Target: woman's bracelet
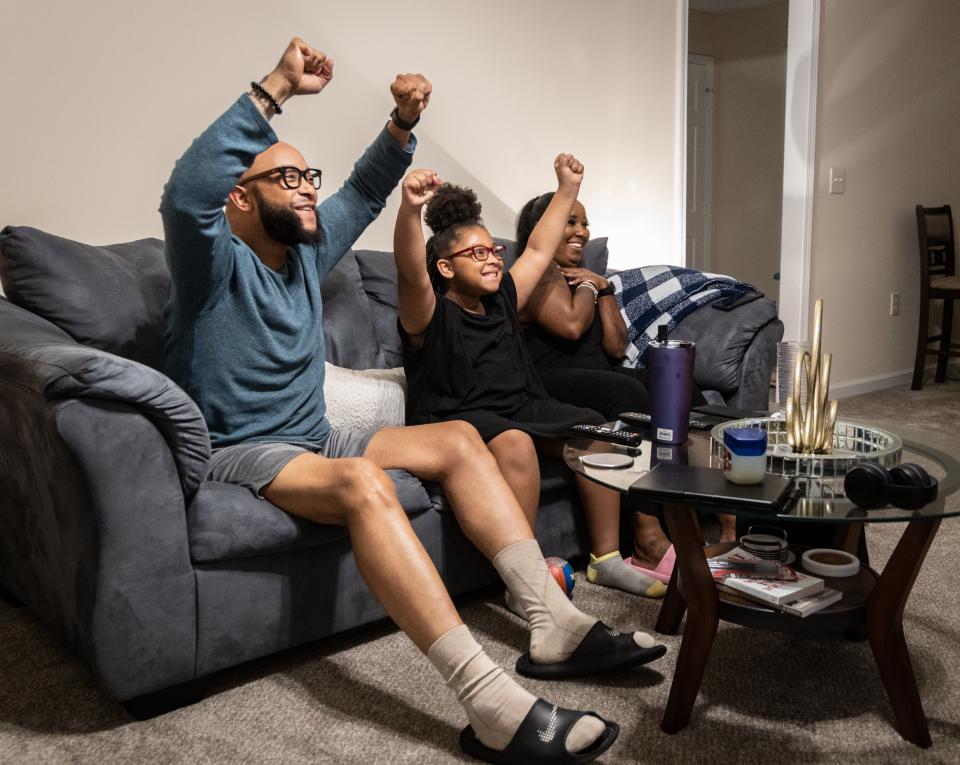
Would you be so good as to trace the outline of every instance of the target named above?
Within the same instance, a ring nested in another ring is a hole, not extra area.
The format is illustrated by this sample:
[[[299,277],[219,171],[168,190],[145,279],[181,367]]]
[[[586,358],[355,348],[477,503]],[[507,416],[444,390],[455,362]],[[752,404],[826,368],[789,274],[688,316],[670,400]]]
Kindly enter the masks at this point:
[[[593,292],[594,303],[596,303],[598,298],[599,292],[598,288],[590,281],[584,281],[577,285],[576,289],[578,290],[585,287],[589,289]]]

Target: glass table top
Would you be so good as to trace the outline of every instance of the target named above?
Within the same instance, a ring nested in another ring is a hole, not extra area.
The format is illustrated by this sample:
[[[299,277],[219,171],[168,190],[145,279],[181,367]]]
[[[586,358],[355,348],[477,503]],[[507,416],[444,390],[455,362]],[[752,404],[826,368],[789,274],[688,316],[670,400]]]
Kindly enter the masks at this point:
[[[844,523],[904,522],[911,520],[945,518],[960,515],[960,460],[960,438],[931,432],[921,432],[901,427],[893,423],[872,422],[865,423],[895,433],[903,440],[902,462],[917,462],[941,483],[937,499],[917,511],[891,507],[868,510],[856,506],[843,496],[843,478],[797,478],[794,498],[779,512],[761,509],[741,508],[719,509],[715,506],[691,506],[695,511],[707,513],[726,512],[743,517],[757,519]],[[568,440],[564,450],[564,461],[571,469],[602,485],[626,493],[638,478],[661,462],[668,462],[711,467],[711,437],[709,431],[693,431],[685,445],[671,446],[645,440],[638,449],[630,449],[611,443],[576,437]],[[585,465],[580,457],[605,453],[627,454],[633,458],[633,464],[625,468],[602,468]]]

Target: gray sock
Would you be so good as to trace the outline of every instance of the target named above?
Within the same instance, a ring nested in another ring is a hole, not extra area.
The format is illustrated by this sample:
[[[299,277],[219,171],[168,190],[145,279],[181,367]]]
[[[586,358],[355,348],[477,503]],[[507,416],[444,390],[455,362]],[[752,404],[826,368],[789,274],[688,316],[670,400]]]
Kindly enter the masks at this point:
[[[521,604],[518,601],[511,593],[510,589],[505,589],[504,594],[504,603],[507,609],[514,614],[525,621],[529,620],[528,619],[527,615]]]
[[[663,597],[667,590],[666,586],[661,582],[640,572],[625,562],[619,551],[614,551],[598,558],[591,553],[587,573],[587,578],[589,582],[599,585],[613,588],[637,595],[653,598]]]
[[[474,639],[465,625],[459,625],[441,636],[428,650],[427,655],[447,684],[456,694],[467,715],[476,737],[487,746],[500,752],[509,744],[520,725],[536,701],[535,697],[508,676],[500,667],[493,663]],[[599,738],[605,727],[599,718],[588,715],[579,719],[571,729],[565,743],[569,752],[576,752],[585,749]]]

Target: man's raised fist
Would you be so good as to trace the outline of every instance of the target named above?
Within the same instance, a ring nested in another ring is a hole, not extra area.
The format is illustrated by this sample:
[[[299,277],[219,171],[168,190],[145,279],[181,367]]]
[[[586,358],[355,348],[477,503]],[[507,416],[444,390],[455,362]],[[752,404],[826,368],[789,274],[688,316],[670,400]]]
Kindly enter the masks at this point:
[[[405,122],[414,123],[428,104],[432,90],[432,84],[421,74],[411,74],[399,74],[389,88],[396,103],[399,117]]]

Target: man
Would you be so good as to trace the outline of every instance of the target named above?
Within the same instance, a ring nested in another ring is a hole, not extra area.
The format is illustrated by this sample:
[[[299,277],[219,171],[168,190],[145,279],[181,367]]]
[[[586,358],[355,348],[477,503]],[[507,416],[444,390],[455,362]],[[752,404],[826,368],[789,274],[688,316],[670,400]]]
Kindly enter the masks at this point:
[[[410,163],[416,142],[410,131],[429,101],[432,86],[420,75],[399,75],[390,88],[397,105],[388,124],[363,154],[343,187],[317,207],[320,176],[294,147],[278,141],[268,122],[292,96],[319,93],[333,78],[333,60],[294,37],[275,69],[215,121],[180,158],[160,202],[172,280],[168,314],[167,372],[194,398],[207,420],[214,448],[209,478],[242,485],[293,515],[348,528],[359,570],[385,610],[437,668],[464,707],[471,724],[460,738],[465,750],[490,762],[557,761],[581,751],[590,760],[612,745],[619,728],[597,716],[561,710],[533,697],[491,662],[462,623],[430,559],[411,528],[385,469],[398,468],[441,484],[465,533],[493,563],[530,618],[530,662],[536,676],[560,677],[650,661],[665,651],[646,634],[622,635],[578,611],[555,584],[517,502],[475,430],[461,422],[371,432],[332,431],[323,413],[324,347],[320,282],[378,213]]]

